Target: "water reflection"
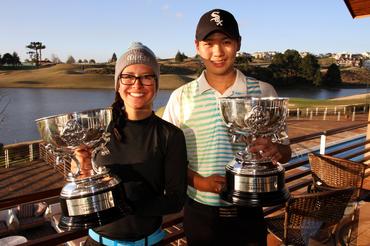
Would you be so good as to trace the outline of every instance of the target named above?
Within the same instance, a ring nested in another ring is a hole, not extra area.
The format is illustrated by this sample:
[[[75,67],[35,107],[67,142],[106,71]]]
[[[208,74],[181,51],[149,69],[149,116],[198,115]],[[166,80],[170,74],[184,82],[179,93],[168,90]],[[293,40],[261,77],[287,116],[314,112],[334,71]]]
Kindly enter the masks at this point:
[[[55,89],[41,89],[19,88],[14,88],[10,89],[0,89],[3,92],[7,94],[7,96],[11,101],[6,110],[4,121],[0,125],[0,142],[6,144],[39,139],[39,137],[34,120],[43,117],[57,114],[84,110],[109,106],[112,102],[114,98],[114,92],[111,90],[99,90]],[[314,98],[319,99],[332,98],[357,94],[367,93],[366,88],[331,90],[324,90],[312,88],[302,90],[293,88],[289,89],[277,89],[279,96],[288,97]],[[154,110],[166,104],[172,91],[160,90],[154,102]]]
[[[110,106],[114,99],[114,91],[110,90],[81,90],[59,89],[1,89],[11,101],[6,110],[4,120],[0,125],[0,142],[7,144],[31,140],[39,139],[39,135],[34,120],[38,118],[64,113],[79,111]],[[159,91],[153,106],[155,110],[161,106],[166,104],[170,95],[170,91]]]

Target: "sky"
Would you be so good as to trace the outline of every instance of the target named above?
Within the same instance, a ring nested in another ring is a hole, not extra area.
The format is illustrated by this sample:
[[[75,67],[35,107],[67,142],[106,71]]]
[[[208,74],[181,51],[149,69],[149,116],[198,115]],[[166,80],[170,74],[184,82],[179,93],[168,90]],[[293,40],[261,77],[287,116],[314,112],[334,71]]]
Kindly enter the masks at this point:
[[[43,56],[50,59],[53,54],[65,62],[70,54],[76,59],[94,59],[98,62],[107,62],[115,52],[118,57],[135,41],[139,41],[151,48],[159,58],[172,58],[179,51],[189,56],[195,56],[194,38],[196,26],[201,15],[214,8],[222,8],[232,13],[238,22],[242,41],[241,51],[249,53],[260,51],[274,51],[283,52],[288,49],[294,49],[300,51],[306,51],[314,54],[339,52],[360,53],[370,50],[370,17],[353,20],[343,0],[222,0],[104,0],[1,0],[0,5],[0,54],[17,52],[22,61],[28,57],[26,45],[32,42],[41,42],[47,47],[43,51]]]

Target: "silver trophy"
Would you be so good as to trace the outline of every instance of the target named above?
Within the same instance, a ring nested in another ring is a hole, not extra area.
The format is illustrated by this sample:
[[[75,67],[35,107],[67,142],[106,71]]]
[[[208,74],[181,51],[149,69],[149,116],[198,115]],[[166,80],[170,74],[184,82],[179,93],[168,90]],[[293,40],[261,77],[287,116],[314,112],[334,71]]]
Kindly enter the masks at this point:
[[[272,163],[271,159],[262,157],[260,153],[250,153],[248,149],[257,137],[271,137],[273,142],[282,142],[288,138],[285,130],[286,126],[287,106],[288,98],[262,97],[225,97],[219,99],[219,106],[221,115],[231,134],[233,143],[246,143],[246,148],[235,155],[234,159],[226,165],[226,184],[221,194],[223,199],[234,204],[244,206],[270,206],[280,204],[287,200],[290,196],[289,192],[285,185],[284,172],[283,166],[279,163],[276,165]]]
[[[105,224],[124,216],[126,211],[124,195],[119,178],[109,173],[109,170],[103,166],[96,165],[95,159],[97,154],[105,155],[109,154],[109,150],[105,146],[110,138],[110,133],[107,132],[107,128],[112,118],[112,112],[111,108],[105,108],[86,111],[63,114],[37,119],[36,122],[39,132],[43,141],[47,142],[47,149],[56,156],[57,164],[66,160],[74,160],[78,166],[75,171],[69,173],[66,179],[66,183],[62,189],[60,195],[60,202],[62,211],[62,215],[58,226],[62,229],[67,230],[95,227]],[[92,150],[91,168],[88,173],[83,171],[79,162],[73,153],[77,148],[86,146]]]

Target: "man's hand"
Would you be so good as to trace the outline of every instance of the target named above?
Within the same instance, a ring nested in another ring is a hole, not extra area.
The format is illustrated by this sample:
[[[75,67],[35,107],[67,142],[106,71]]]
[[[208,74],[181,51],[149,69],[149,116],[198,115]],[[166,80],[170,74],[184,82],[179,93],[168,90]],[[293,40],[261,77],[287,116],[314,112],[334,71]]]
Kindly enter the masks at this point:
[[[218,175],[213,175],[206,177],[204,177],[193,171],[189,169],[188,170],[188,183],[193,187],[198,190],[203,191],[215,193],[220,193],[225,183],[225,177]]]
[[[286,163],[284,162],[290,161],[289,160],[291,156],[291,150],[289,145],[284,145],[276,143],[272,143],[271,138],[263,137],[258,137],[254,142],[253,140],[252,144],[248,150],[253,153],[258,153],[263,157],[271,158],[272,162],[277,165],[277,162]]]

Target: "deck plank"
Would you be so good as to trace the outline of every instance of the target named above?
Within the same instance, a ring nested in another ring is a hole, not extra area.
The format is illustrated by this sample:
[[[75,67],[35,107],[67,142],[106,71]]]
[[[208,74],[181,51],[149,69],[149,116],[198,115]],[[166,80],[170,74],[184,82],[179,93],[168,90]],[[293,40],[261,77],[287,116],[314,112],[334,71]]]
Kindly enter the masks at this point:
[[[35,192],[39,192],[62,187],[64,182],[64,178],[62,174],[57,171],[52,165],[47,164],[41,160],[34,161],[21,164],[14,167],[6,168],[0,168],[0,200],[25,195],[31,194]]]

